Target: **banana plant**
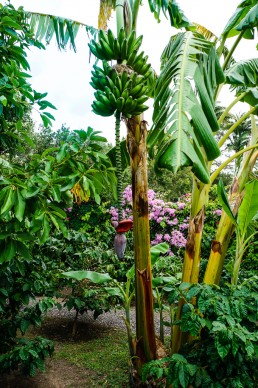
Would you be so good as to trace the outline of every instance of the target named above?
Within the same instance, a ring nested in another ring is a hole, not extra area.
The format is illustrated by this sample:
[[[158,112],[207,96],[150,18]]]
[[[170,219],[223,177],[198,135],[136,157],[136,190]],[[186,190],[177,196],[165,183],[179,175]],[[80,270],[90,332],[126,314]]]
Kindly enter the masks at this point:
[[[251,222],[257,217],[258,211],[258,181],[254,180],[246,184],[244,190],[244,196],[241,204],[238,210],[237,215],[234,215],[231,208],[226,195],[225,189],[221,180],[219,183],[218,188],[218,196],[221,204],[225,212],[228,216],[233,224],[234,224],[236,237],[236,250],[235,259],[233,264],[232,275],[232,284],[235,285],[237,284],[241,262],[244,254],[247,248],[250,241],[258,232],[254,231],[250,227]]]
[[[239,173],[234,182],[231,201],[238,196],[239,200],[237,207],[241,202],[241,193],[257,157],[257,133],[255,119],[252,118],[252,131],[249,145],[228,159],[218,168],[214,171],[213,160],[217,159],[221,148],[235,129],[248,117],[252,117],[257,113],[258,96],[257,81],[257,59],[235,62],[233,55],[241,39],[245,38],[252,39],[257,25],[257,2],[251,0],[241,2],[219,38],[203,27],[197,26],[196,31],[189,31],[173,36],[169,41],[161,57],[161,72],[154,91],[154,103],[153,124],[147,140],[151,155],[158,149],[155,158],[155,166],[156,170],[165,168],[175,172],[183,166],[191,166],[193,174],[193,182],[191,212],[183,269],[182,282],[198,283],[201,254],[201,245],[205,214],[205,206],[208,201],[210,187],[222,169],[228,165],[235,158],[245,154]],[[211,254],[206,271],[204,281],[208,283],[218,283],[233,226],[231,221],[226,217],[226,223],[221,222],[219,226],[220,235],[212,242]],[[230,111],[239,101],[246,102],[250,105],[249,111],[230,127],[219,141],[215,140],[218,130]],[[235,98],[217,120],[215,112],[215,106],[222,88],[227,83],[235,93]],[[184,337],[177,326],[173,334],[173,352],[177,352],[182,344],[189,339]],[[233,36],[237,37],[230,51],[226,47],[227,39]],[[177,311],[177,319],[180,319],[182,309],[184,301],[180,299]]]
[[[257,0],[242,1],[222,33],[220,39],[203,28],[195,27],[187,20],[175,1],[148,1],[151,10],[158,21],[162,12],[167,16],[172,26],[188,30],[171,38],[161,57],[161,73],[155,86],[154,92],[148,90],[148,82],[144,81],[142,94],[139,99],[154,93],[154,106],[153,125],[146,140],[147,128],[142,113],[146,108],[137,111],[137,104],[142,107],[142,100],[135,102],[130,99],[133,88],[138,87],[137,76],[132,82],[127,95],[120,85],[120,72],[115,85],[118,90],[117,96],[109,93],[113,72],[109,69],[108,61],[115,60],[119,66],[134,65],[138,75],[143,67],[148,74],[146,56],[134,49],[128,54],[129,41],[135,29],[141,0],[101,0],[99,30],[106,30],[107,20],[114,8],[116,10],[117,36],[110,42],[111,32],[99,31],[86,26],[87,31],[95,35],[95,39],[90,43],[92,53],[103,61],[104,79],[91,81],[101,90],[95,96],[97,102],[92,104],[93,111],[104,116],[117,114],[117,128],[119,119],[117,111],[124,117],[127,128],[127,147],[130,158],[132,176],[135,254],[137,337],[136,355],[138,362],[137,367],[139,372],[144,362],[156,358],[156,349],[152,305],[150,252],[147,189],[147,154],[146,141],[151,155],[157,150],[155,169],[166,168],[175,172],[185,166],[191,166],[193,174],[193,185],[191,217],[183,271],[183,282],[198,282],[200,251],[205,212],[210,186],[221,169],[219,168],[211,174],[212,161],[220,155],[220,148],[244,117],[231,127],[218,145],[214,137],[227,114],[238,101],[248,102],[251,107],[246,117],[257,112],[257,77],[251,75],[257,72],[257,59],[232,66],[234,52],[242,38],[254,38],[254,31],[257,26]],[[70,43],[75,49],[75,37],[79,27],[79,23],[48,16],[30,14],[36,37],[50,39],[55,35],[60,48]],[[226,83],[235,88],[236,97],[217,121],[215,113],[215,105],[222,87]],[[257,139],[254,134],[252,138],[253,143],[240,152],[246,154],[244,161],[246,168],[242,177],[243,185],[235,186],[236,191],[242,190],[251,167],[250,160],[255,161],[256,155]],[[209,261],[207,282],[219,282],[219,269],[223,260],[223,254],[217,263],[213,256]],[[177,351],[181,343],[181,334],[174,330],[174,351]],[[236,36],[235,42],[229,51],[226,47],[226,40],[232,36]],[[224,253],[227,247],[223,241],[219,251]],[[178,305],[178,319],[182,307]],[[118,41],[120,32],[122,45]],[[227,166],[231,158],[222,165]],[[214,268],[211,272],[210,265]],[[106,98],[110,101],[108,105]]]

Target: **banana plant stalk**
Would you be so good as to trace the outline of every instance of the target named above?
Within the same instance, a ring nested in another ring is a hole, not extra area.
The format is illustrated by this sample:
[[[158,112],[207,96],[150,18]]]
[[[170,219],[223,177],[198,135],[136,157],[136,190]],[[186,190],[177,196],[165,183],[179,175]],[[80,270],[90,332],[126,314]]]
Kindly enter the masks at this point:
[[[205,213],[204,210],[208,199],[209,189],[210,185],[201,183],[197,178],[193,177],[192,205],[191,210],[191,215],[189,223],[188,235],[186,244],[182,277],[182,282],[194,283],[198,283],[200,264],[201,244]],[[173,329],[172,338],[172,354],[177,353],[181,347],[182,343],[187,342],[187,334],[181,333],[179,325],[175,325]],[[176,312],[176,320],[180,319],[184,303],[184,299],[180,298]]]
[[[154,315],[152,289],[151,258],[150,247],[150,236],[148,206],[147,160],[146,143],[146,124],[142,119],[142,115],[126,119],[127,133],[127,146],[131,162],[133,209],[133,221],[135,272],[136,321],[135,365],[138,375],[141,375],[142,366],[147,362],[156,358],[156,344],[154,322]],[[125,5],[125,1],[117,0],[116,5],[117,29],[117,33],[128,24],[124,22],[123,15],[121,11]],[[135,0],[131,2],[132,25],[135,31],[139,7],[142,0]]]
[[[115,144],[116,150],[116,167],[117,183],[117,187],[118,207],[118,221],[122,221],[122,169],[121,156],[120,135],[121,114],[118,110],[115,116],[116,120],[115,125],[115,138],[116,146]]]
[[[134,235],[135,274],[136,316],[136,352],[135,365],[139,374],[144,363],[156,358],[156,347],[154,323],[154,316],[152,290],[151,258],[150,253],[150,236],[148,206],[147,162],[146,141],[146,132],[147,134],[146,122],[142,121],[140,115],[127,120],[127,144],[128,150],[131,160],[132,184],[133,205]]]
[[[215,238],[212,243],[210,255],[204,277],[204,282],[210,284],[219,284],[225,257],[230,241],[230,239],[234,230],[234,225],[232,221],[225,211],[223,210],[217,230]],[[248,180],[258,156],[258,151],[254,148],[245,154],[239,173],[235,178],[231,187],[228,201],[234,217],[237,213],[243,197],[243,189]],[[255,122],[254,116],[251,116],[252,122],[252,129],[250,143],[249,142],[250,147],[255,146],[258,140],[258,129]]]

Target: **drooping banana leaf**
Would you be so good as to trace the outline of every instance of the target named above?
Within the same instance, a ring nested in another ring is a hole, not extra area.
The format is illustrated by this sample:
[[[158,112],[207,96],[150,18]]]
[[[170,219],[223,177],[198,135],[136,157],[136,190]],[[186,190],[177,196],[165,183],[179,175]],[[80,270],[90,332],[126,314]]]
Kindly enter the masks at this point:
[[[213,45],[198,34],[189,32],[179,34],[172,38],[162,54],[162,70],[156,85],[154,100],[153,125],[147,139],[148,147],[152,150],[158,145],[159,151],[155,160],[155,168],[166,168],[175,172],[182,166],[192,166],[192,170],[203,183],[209,183],[209,176],[206,166],[205,160],[213,160],[221,154],[212,132],[217,131],[218,125],[215,114],[213,96],[216,85],[225,80],[217,58]]]
[[[161,11],[163,12],[165,16],[169,15],[171,26],[175,27],[176,28],[180,28],[193,29],[194,25],[190,22],[184,14],[175,0],[162,0],[158,1],[154,0],[148,0],[149,6],[151,11],[154,15],[155,19],[159,22],[160,22],[160,15]]]
[[[247,183],[245,187],[245,192],[243,200],[239,208],[238,212],[238,216],[237,220],[239,229],[242,234],[246,233],[248,227],[251,221],[257,213],[258,211],[258,181],[254,179],[254,181]]]
[[[254,87],[258,86],[258,58],[253,58],[255,59],[243,60],[238,62],[232,65],[225,73],[226,78],[226,82],[234,87],[240,86],[248,88],[249,87]]]
[[[253,112],[253,114],[258,115],[258,87],[254,88],[243,88],[241,87],[236,89],[236,96],[238,96],[244,92],[245,90],[246,94],[241,100],[243,102],[245,102],[251,106],[254,107],[256,106],[257,108],[255,112]]]
[[[245,30],[252,29],[254,30],[255,26],[257,29],[258,23],[258,4],[256,3],[257,4],[253,6],[246,15],[236,27],[236,30],[239,31]]]
[[[65,19],[51,15],[40,14],[38,13],[27,12],[27,20],[31,27],[37,40],[45,42],[48,45],[54,36],[59,49],[65,49],[69,43],[71,47],[76,52],[76,48],[75,39],[77,34],[80,27],[86,28],[86,32],[89,33],[94,34],[97,30],[90,26],[69,19]]]
[[[243,37],[247,39],[254,39],[254,31],[255,27],[257,27],[258,23],[257,11],[258,12],[257,0],[245,0],[240,3],[235,12],[230,19],[222,32],[222,36],[227,37],[232,37],[239,34],[244,31]]]
[[[230,84],[232,89],[235,89],[236,96],[238,96],[244,92],[246,92],[245,96],[240,100],[247,103],[251,106],[258,106],[258,59],[258,58],[240,61],[232,65],[225,73],[226,79],[226,83]],[[254,113],[254,114],[258,114],[258,109]]]

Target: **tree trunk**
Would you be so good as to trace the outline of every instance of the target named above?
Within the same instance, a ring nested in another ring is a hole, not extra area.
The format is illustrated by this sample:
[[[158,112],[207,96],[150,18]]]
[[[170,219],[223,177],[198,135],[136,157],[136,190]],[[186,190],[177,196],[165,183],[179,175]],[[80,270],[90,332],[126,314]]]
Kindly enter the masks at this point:
[[[127,120],[127,142],[128,150],[131,160],[132,184],[133,208],[134,256],[135,254],[135,271],[136,303],[136,352],[135,365],[139,374],[144,363],[156,358],[156,347],[154,323],[154,316],[152,290],[151,261],[150,254],[150,235],[149,224],[148,201],[147,167],[146,136],[147,130],[145,121],[142,121],[140,115]]]
[[[202,234],[204,225],[205,207],[208,200],[208,195],[210,186],[202,183],[194,177],[193,182],[193,186],[191,210],[191,218],[189,224],[188,235],[186,244],[182,278],[182,282],[194,283],[198,283],[200,264]],[[188,334],[180,332],[180,328],[177,324],[173,329],[172,340],[172,354],[177,353],[182,345],[188,341]],[[176,320],[180,319],[184,302],[182,298],[179,301],[176,316]]]
[[[223,210],[217,231],[215,239],[212,244],[210,255],[206,269],[204,279],[204,283],[211,284],[219,284],[225,258],[232,234],[235,226]],[[258,153],[255,149],[246,153],[243,160],[242,165],[238,174],[235,178],[231,187],[229,202],[233,214],[236,215],[241,204],[242,200],[244,187],[248,180],[258,156]],[[258,131],[253,116],[252,117],[252,130],[251,139],[249,145],[253,145],[257,143],[258,137]]]

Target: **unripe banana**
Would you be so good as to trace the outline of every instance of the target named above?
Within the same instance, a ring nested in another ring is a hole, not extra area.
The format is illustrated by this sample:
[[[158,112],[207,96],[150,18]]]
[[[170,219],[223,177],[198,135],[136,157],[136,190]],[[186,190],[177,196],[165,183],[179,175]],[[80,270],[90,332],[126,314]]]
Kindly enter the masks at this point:
[[[134,61],[135,61],[138,51],[136,50],[132,50],[129,55],[127,60],[127,64],[128,66],[132,66]]]
[[[118,75],[115,80],[115,85],[118,89],[120,93],[120,95],[123,91],[123,88],[120,76]]]
[[[100,51],[99,53],[99,51],[96,47],[95,45],[89,43],[88,45],[92,54],[99,59],[102,59],[100,60],[105,59]],[[92,42],[94,42],[93,40]]]
[[[110,90],[108,93],[109,94],[107,94],[111,104],[116,108],[117,106],[117,99],[114,94],[114,92],[113,94]]]
[[[109,29],[107,32],[107,34],[109,45],[112,50],[114,49],[114,42],[115,38],[113,33],[112,30]]]
[[[113,58],[113,52],[109,46],[107,42],[102,39],[100,41],[100,45],[102,49],[102,51],[106,56],[108,60],[114,59]]]
[[[122,91],[121,98],[122,96],[125,100],[126,101],[127,100],[129,96],[129,93],[128,89],[125,89]]]
[[[128,75],[126,71],[123,71],[121,75],[121,80],[123,88],[125,88],[125,86],[128,80]]]
[[[121,56],[120,47],[117,39],[115,37],[114,42],[113,49],[114,55],[114,59],[119,60],[121,59]]]
[[[120,47],[120,51],[122,50],[122,46],[125,39],[126,38],[125,34],[125,30],[122,28],[121,28],[118,35],[118,42]]]
[[[149,97],[145,95],[144,95],[136,99],[135,100],[136,104],[139,105],[143,104],[145,102],[149,99]]]
[[[126,37],[123,41],[121,48],[121,59],[123,60],[127,59],[128,53],[127,41]]]
[[[132,111],[132,107],[133,101],[134,101],[132,96],[128,96],[126,100],[125,99],[125,103],[123,109],[123,113],[131,113]]]
[[[132,50],[134,50],[138,51],[142,43],[143,35],[140,36],[136,39],[134,41],[132,45],[131,51]]]
[[[92,107],[95,113],[96,113],[103,116],[110,116],[114,113],[114,109],[109,106],[106,105],[100,101],[94,101],[92,105]]]
[[[133,30],[128,37],[127,40],[128,56],[130,55],[130,54],[133,50],[133,45],[136,39],[136,32],[137,31]]]
[[[138,111],[142,113],[143,112],[149,108],[147,105],[142,104],[138,105],[137,103],[136,110],[137,111]]]
[[[120,112],[124,111],[123,110],[124,105],[125,101],[123,97],[119,97],[117,100],[117,110]]]

